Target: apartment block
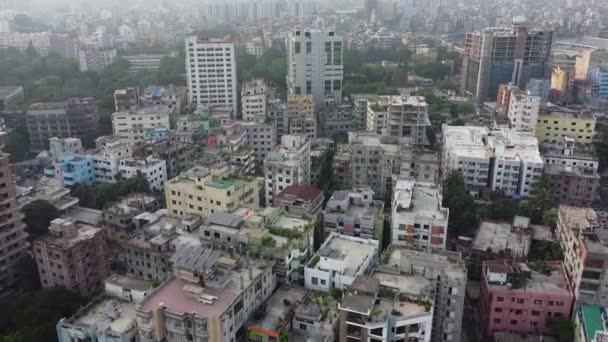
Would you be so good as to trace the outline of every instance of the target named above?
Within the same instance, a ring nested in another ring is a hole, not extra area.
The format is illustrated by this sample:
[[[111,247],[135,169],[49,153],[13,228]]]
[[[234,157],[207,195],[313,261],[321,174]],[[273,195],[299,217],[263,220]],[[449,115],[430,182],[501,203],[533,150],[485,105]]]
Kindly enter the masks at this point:
[[[327,104],[341,103],[343,74],[342,49],[342,37],[329,30],[305,29],[295,28],[288,33],[287,40],[287,58],[288,62],[287,85],[289,95],[312,95],[315,109],[320,108]]]
[[[404,288],[408,289],[408,285],[415,281],[417,287],[425,289],[427,297],[433,301],[434,307],[433,325],[431,335],[431,341],[460,341],[467,279],[467,271],[460,253],[441,250],[436,250],[425,252],[419,250],[402,247],[392,244],[385,251],[380,258],[377,266],[374,275],[381,274],[379,279],[390,278],[389,274],[400,275],[405,281]]]
[[[349,287],[358,276],[364,275],[371,271],[376,261],[379,251],[379,244],[377,240],[365,239],[352,236],[342,235],[332,232],[304,268],[305,287],[316,291],[329,292],[333,289],[343,290]]]
[[[295,284],[304,284],[304,265],[312,258],[314,247],[314,232],[316,224],[316,217],[294,216],[287,213],[280,208],[268,207],[263,210],[257,211],[246,208],[239,208],[230,213],[217,213],[210,215],[206,222],[199,228],[201,241],[215,245],[223,246],[227,250],[237,251],[243,255],[247,253],[254,255],[271,257],[274,261],[273,272],[278,283]]]
[[[247,139],[247,143],[254,151],[256,161],[256,165],[262,165],[266,155],[274,149],[277,144],[277,139],[276,128],[271,124],[252,122],[239,122],[240,126],[246,134]]]
[[[243,83],[241,93],[242,119],[245,121],[252,121],[260,123],[264,123],[266,118],[267,106],[269,94],[269,90],[263,79],[255,79]]]
[[[42,287],[47,288],[59,286],[78,292],[84,296],[90,296],[103,289],[103,280],[109,275],[111,259],[108,236],[105,230],[91,226],[58,218],[51,221],[48,233],[40,237],[34,242],[33,251],[37,265]]]
[[[141,103],[139,89],[136,87],[128,87],[130,88],[118,89],[114,91],[114,98],[115,110],[116,112],[125,111],[131,111],[136,109],[140,107]]]
[[[168,139],[157,141],[149,141],[135,149],[134,154],[141,157],[152,157],[156,159],[160,159],[166,161],[166,170],[168,179],[176,177],[182,172],[186,171],[191,166],[194,152],[193,139],[192,134],[172,131],[169,135]]]
[[[52,167],[45,168],[44,172],[46,176],[53,177],[61,181],[64,186],[72,186],[78,184],[92,184],[95,180],[95,176],[93,170],[93,161],[90,155],[65,155],[60,158],[58,162],[54,163]]]
[[[8,154],[0,153],[0,194],[3,199],[2,209],[0,212],[0,293],[13,286],[19,280],[20,274],[20,260],[28,251],[30,244],[27,240],[27,234],[25,230],[25,225],[22,221],[23,215],[20,210],[21,208],[17,201],[17,196],[11,167]]]
[[[149,294],[136,308],[137,323],[140,342],[177,342],[189,339],[195,341],[206,340],[210,342],[236,341],[245,324],[262,304],[271,296],[276,285],[271,262],[243,257],[232,256],[227,253],[198,246],[185,248],[177,251],[172,260],[174,275]]]
[[[127,179],[141,175],[148,181],[149,187],[152,191],[163,191],[165,183],[167,180],[166,163],[164,160],[156,159],[150,156],[143,158],[136,158],[132,157],[121,159],[118,166],[119,172],[122,178]]]
[[[529,227],[529,220],[527,217],[515,216],[513,222],[501,222],[485,220],[481,222],[472,241],[469,249],[462,254],[468,256],[467,261],[468,275],[474,279],[481,277],[483,262],[490,260],[498,260],[506,258],[512,259],[518,261],[523,261],[527,260],[532,240],[532,233]]]
[[[296,135],[304,134],[310,139],[316,138],[318,133],[317,121],[314,112],[315,105],[313,95],[297,95],[289,94],[287,100],[287,115],[282,118],[285,121],[280,125],[287,128],[287,134]]]
[[[517,131],[528,132],[535,132],[541,102],[541,98],[518,89],[511,91],[509,107],[508,106],[507,117],[509,121],[509,127]]]
[[[481,284],[479,311],[483,332],[487,337],[498,331],[505,331],[521,333],[550,334],[551,331],[547,323],[554,319],[569,319],[574,298],[571,288],[567,280],[562,261],[548,261],[545,269],[535,269],[536,263],[523,263],[510,260],[496,260],[484,262]]]
[[[367,117],[367,131],[372,134],[378,134],[386,136],[409,138],[413,144],[424,145],[428,145],[428,139],[426,133],[427,128],[430,127],[430,121],[428,117],[427,106],[424,97],[418,96],[379,96],[372,98],[368,98]]]
[[[106,183],[116,183],[117,181],[116,177],[119,173],[119,163],[121,159],[131,157],[132,155],[132,150],[130,144],[119,136],[112,135],[99,137],[95,140],[96,146],[96,150],[91,156],[93,160],[93,168],[96,181]]]
[[[509,129],[490,130],[484,127],[462,126],[449,126],[443,125],[442,171],[443,177],[447,177],[451,171],[457,171],[462,173],[467,189],[475,195],[481,195],[490,191],[500,191],[507,195],[530,196],[536,184],[540,181],[544,163],[539,152],[538,142],[533,133],[525,132],[519,132]]]
[[[447,228],[450,209],[442,207],[442,196],[440,187],[433,183],[423,183],[400,179],[395,182],[393,198],[391,220],[391,228],[392,244],[408,246],[428,251],[435,249],[446,249]]]
[[[554,200],[557,204],[562,204],[574,206],[590,207],[599,199],[600,183],[600,176],[598,172],[599,159],[593,154],[591,150],[575,143],[575,138],[564,137],[562,142],[557,144],[547,143],[541,145],[541,152],[545,162],[544,174],[551,187]]]
[[[162,105],[156,105],[148,107],[141,107],[134,110],[116,112],[112,114],[112,118],[113,134],[122,138],[131,144],[137,145],[143,143],[147,140],[150,131],[159,128],[163,128],[167,129],[171,128],[170,123],[171,110]]]
[[[339,312],[338,342],[370,340],[393,341],[410,340],[430,342],[432,329],[433,315],[433,301],[426,295],[430,289],[412,279],[398,275],[379,272],[374,272],[373,276],[358,276],[347,290],[338,306]]]
[[[536,131],[536,135],[539,141],[555,143],[562,141],[564,137],[574,138],[577,144],[588,145],[592,144],[595,134],[596,119],[594,115],[589,112],[582,110],[569,109],[564,107],[550,106],[541,109],[538,119]]]
[[[81,141],[79,138],[63,138],[53,137],[49,139],[49,153],[51,158],[53,162],[59,162],[59,160],[63,155],[78,154],[83,154],[83,149]]]
[[[467,33],[461,71],[461,95],[470,94],[479,102],[485,101],[489,98],[495,98],[499,85],[511,83],[523,89],[530,79],[537,78],[547,78],[550,72],[551,60],[551,54],[554,37],[553,31],[532,29],[521,24],[515,24],[509,27],[488,28],[484,30]]]
[[[166,184],[165,192],[168,214],[180,217],[187,215],[197,215],[204,219],[214,213],[231,211],[241,206],[255,209],[259,207],[259,201],[260,181],[256,178],[237,175],[228,164],[220,164],[209,168],[201,167],[195,167],[170,180]]]
[[[365,239],[373,239],[378,240],[381,245],[383,238],[384,215],[383,213],[384,205],[383,201],[375,200],[373,190],[369,189],[339,190],[334,192],[328,201],[323,212],[323,227],[325,236],[335,233],[343,235],[358,237]]]
[[[201,39],[195,36],[188,36],[185,41],[187,54],[186,58],[187,80],[189,95],[189,103],[198,107],[205,106],[229,106],[235,109],[237,105],[237,68],[235,58],[235,46],[233,41],[224,39]]]
[[[89,97],[82,98],[71,98],[64,102],[46,103],[36,103],[31,105],[26,112],[26,120],[30,141],[30,148],[35,151],[47,150],[49,146],[49,139],[53,137],[64,138],[71,137],[83,140],[93,138],[97,124],[98,116],[94,99]]]
[[[106,341],[110,340],[123,341],[136,341],[138,333],[136,322],[135,304],[115,298],[110,297],[98,296],[93,299],[88,305],[81,309],[72,316],[68,318],[62,318],[57,324],[57,338],[58,342],[71,342],[80,339],[88,339],[92,341]]]
[[[324,199],[324,194],[320,189],[307,185],[293,185],[287,187],[276,196],[276,206],[283,209],[287,213],[293,215],[317,218],[323,209]]]
[[[119,260],[122,264],[127,275],[148,280],[156,279],[163,281],[169,278],[172,274],[172,265],[170,260],[176,250],[182,249],[188,246],[200,246],[201,242],[197,234],[192,233],[201,225],[201,218],[192,215],[181,218],[170,217],[164,208],[154,212],[143,212],[131,219],[134,226],[133,234],[119,240],[120,252]]]
[[[318,112],[319,126],[319,136],[326,137],[331,137],[335,135],[333,134],[354,131],[356,128],[354,124],[355,120],[355,115],[353,107],[350,103],[344,103],[339,105],[327,106],[323,108]]]
[[[568,281],[576,299],[577,308],[580,304],[607,305],[608,287],[606,286],[608,277],[608,236],[605,229],[600,229],[597,214],[593,209],[572,207],[563,205],[559,207],[556,234],[564,254],[564,265]]]
[[[269,153],[264,161],[264,166],[265,184],[264,193],[267,205],[271,207],[277,195],[287,187],[291,185],[309,185],[311,181],[311,150],[310,143],[305,135],[284,135],[281,139],[281,145],[277,146],[271,153]]]
[[[103,218],[105,226],[117,232],[122,233],[129,234],[135,229],[135,225],[133,221],[134,217],[144,212],[153,212],[159,209],[161,205],[160,201],[157,197],[142,193],[138,194],[134,193],[111,204],[103,209]]]

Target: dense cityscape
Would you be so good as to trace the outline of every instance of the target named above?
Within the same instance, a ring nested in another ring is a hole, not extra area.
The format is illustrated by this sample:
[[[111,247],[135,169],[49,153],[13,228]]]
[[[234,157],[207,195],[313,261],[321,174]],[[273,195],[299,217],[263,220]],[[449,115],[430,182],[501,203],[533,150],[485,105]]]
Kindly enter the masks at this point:
[[[0,0],[0,342],[480,342],[608,342],[608,0],[182,0],[178,1]]]

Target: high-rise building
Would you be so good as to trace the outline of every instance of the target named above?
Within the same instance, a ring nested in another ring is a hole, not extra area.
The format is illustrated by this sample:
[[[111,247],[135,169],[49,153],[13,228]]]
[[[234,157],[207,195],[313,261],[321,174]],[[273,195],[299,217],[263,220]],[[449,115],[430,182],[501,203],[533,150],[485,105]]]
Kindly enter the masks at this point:
[[[509,108],[507,112],[507,117],[509,121],[509,126],[517,131],[534,132],[536,127],[540,106],[541,98],[519,90],[519,88],[511,91]]]
[[[545,30],[533,30],[524,25],[516,24],[509,27],[497,28],[490,28],[480,31],[468,33],[466,37],[461,80],[461,95],[470,94],[478,101],[484,101],[489,98],[495,98],[500,84],[510,83],[523,89],[529,80],[533,78],[546,78],[550,73],[551,52],[553,41],[553,31]]]
[[[368,99],[367,116],[367,129],[369,133],[374,133],[386,136],[410,138],[413,144],[424,145],[428,145],[428,139],[426,133],[427,129],[431,124],[428,117],[427,104],[424,97],[420,96],[379,96]]]
[[[189,103],[199,106],[230,106],[236,109],[237,101],[237,74],[235,56],[235,47],[233,41],[226,39],[201,39],[195,36],[186,37],[186,45],[187,53],[186,57],[187,79],[189,94]]]
[[[245,82],[243,84],[241,92],[242,119],[246,121],[255,121],[261,123],[265,122],[268,98],[268,91],[267,86],[263,79],[253,79],[253,80]]]
[[[19,280],[19,270],[18,261],[25,255],[30,244],[27,240],[27,235],[25,231],[25,225],[22,221],[23,215],[20,211],[20,207],[17,202],[14,182],[8,154],[0,153],[0,193],[3,199],[0,222],[0,292],[14,285]]]
[[[264,189],[267,206],[273,205],[275,197],[287,187],[293,185],[310,185],[311,179],[311,146],[306,136],[302,135],[283,135],[280,146],[268,154],[264,162],[265,187]]]
[[[336,103],[341,102],[343,74],[342,51],[342,38],[333,31],[310,29],[296,29],[288,33],[287,44],[288,66],[287,80],[288,94],[293,95],[312,95],[314,100],[315,108],[319,108],[328,103]]]

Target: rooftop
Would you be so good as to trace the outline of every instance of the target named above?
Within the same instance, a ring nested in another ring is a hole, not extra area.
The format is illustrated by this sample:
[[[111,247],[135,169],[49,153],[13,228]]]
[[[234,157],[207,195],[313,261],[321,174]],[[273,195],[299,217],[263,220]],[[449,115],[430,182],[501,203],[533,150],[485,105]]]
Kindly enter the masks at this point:
[[[511,274],[522,272],[529,272],[529,276],[524,279],[524,285],[520,287],[516,287],[514,283],[508,282],[508,275],[507,281],[502,283],[496,282],[488,282],[488,288],[500,289],[556,295],[571,295],[572,293],[568,284],[563,265],[561,261],[550,261],[545,263],[547,266],[542,273],[535,270],[534,263],[517,263],[512,260],[493,260],[491,261],[485,261],[486,272]]]
[[[592,208],[586,208],[576,207],[561,205],[558,210],[558,222],[564,227],[572,229],[576,229],[589,230],[594,229],[597,225],[597,216],[595,212]]]
[[[15,92],[19,91],[19,90],[23,91],[23,88],[20,86],[0,86],[0,98],[3,98],[8,96]]]
[[[307,185],[292,185],[287,187],[276,196],[281,199],[290,198],[299,199],[305,201],[309,201],[307,202],[313,201],[322,195],[322,191],[315,187]]]
[[[135,109],[124,111],[120,111],[112,113],[112,117],[116,116],[127,115],[164,115],[168,116],[171,111],[166,105],[162,104],[156,105],[150,105],[142,107],[138,107]]]
[[[362,239],[354,237],[340,235],[332,233],[316,253],[323,259],[332,259],[342,261],[344,264],[343,274],[352,277],[358,274],[362,265],[366,260],[375,258],[378,248],[378,241]],[[308,267],[318,269],[322,269],[323,262],[322,261],[315,264],[309,263]]]
[[[87,327],[96,326],[98,331],[104,331],[109,330],[116,333],[126,333],[136,328],[136,313],[135,304],[114,299],[104,298],[85,311],[75,315],[70,320],[72,324],[85,326]]]
[[[357,189],[353,190],[340,190],[334,191],[326,205],[325,212],[328,214],[335,214],[342,213],[349,216],[368,217],[375,217],[382,214],[384,206],[384,202],[379,200],[373,200],[373,191],[370,189]]]
[[[278,331],[282,325],[286,323],[285,319],[295,309],[296,305],[303,301],[310,291],[302,287],[284,287],[286,286],[278,288],[265,303],[266,309],[264,316],[259,319],[255,320],[250,324],[250,328],[256,328],[271,331]]]
[[[482,221],[473,241],[472,249],[485,253],[487,252],[498,253],[507,249],[511,250],[511,255],[517,257],[526,257],[530,248],[531,236],[521,229],[513,230],[511,223],[488,221]]]
[[[126,197],[122,198],[118,201],[110,204],[111,205],[105,210],[116,214],[127,215],[138,213],[145,210],[147,206],[157,201],[156,197],[146,194],[130,194]]]
[[[152,283],[148,281],[138,278],[116,274],[112,274],[112,275],[105,279],[105,283],[118,286],[127,289],[135,290],[140,291],[146,291],[152,288]]]
[[[446,220],[448,219],[449,209],[441,207],[442,197],[439,187],[433,183],[416,182],[411,180],[398,179],[395,184],[394,200],[393,205],[394,215],[414,215]]]
[[[85,241],[92,239],[97,235],[101,233],[102,229],[83,224],[75,223],[61,218],[57,218],[51,221],[51,225],[48,233],[38,238],[36,241],[62,249],[69,249]]]
[[[377,270],[387,270],[391,272],[400,271],[398,272],[413,273],[411,267],[412,265],[419,269],[430,269],[441,270],[452,279],[457,279],[466,280],[466,268],[464,262],[461,257],[460,253],[441,250],[433,250],[430,252],[422,252],[417,250],[395,245],[390,245],[384,252],[378,263]]]
[[[597,331],[605,331],[604,321],[602,317],[602,311],[605,309],[596,305],[592,305],[582,304],[579,310],[579,318],[584,328],[583,330],[585,334],[587,341],[593,341],[594,338]]]

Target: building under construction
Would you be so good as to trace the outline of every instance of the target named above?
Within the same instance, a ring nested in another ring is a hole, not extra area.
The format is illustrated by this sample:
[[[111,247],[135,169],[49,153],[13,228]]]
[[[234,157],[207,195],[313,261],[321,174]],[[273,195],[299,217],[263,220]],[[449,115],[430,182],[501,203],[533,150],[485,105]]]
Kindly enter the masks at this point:
[[[522,24],[515,24],[509,27],[501,28],[490,28],[480,31],[468,33],[466,37],[461,80],[461,91],[462,95],[468,94],[475,97],[478,102],[496,98],[497,91],[500,84],[511,83],[523,89],[531,78],[549,78],[551,63],[550,59],[554,36],[553,31],[549,30],[534,30]]]

